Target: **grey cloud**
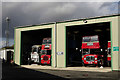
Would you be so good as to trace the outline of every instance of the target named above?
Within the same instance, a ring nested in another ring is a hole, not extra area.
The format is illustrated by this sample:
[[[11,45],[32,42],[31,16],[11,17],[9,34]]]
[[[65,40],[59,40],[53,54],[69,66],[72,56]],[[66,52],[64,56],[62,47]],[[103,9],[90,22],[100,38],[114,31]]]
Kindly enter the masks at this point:
[[[120,0],[3,0],[3,2],[118,2]]]
[[[14,27],[19,26],[29,25],[33,24],[37,24],[51,22],[67,20],[72,19],[84,18],[88,17],[101,16],[107,14],[111,14],[109,8],[110,7],[112,3],[99,3],[91,2],[93,3],[85,2],[54,2],[36,2],[38,3],[30,2],[16,2],[12,3],[8,2],[3,2],[2,8],[3,26],[3,37],[5,37],[5,33],[4,33],[6,25],[7,26],[5,21],[5,17],[7,17],[7,16],[11,18],[10,29],[10,38],[13,38],[14,34],[13,31],[14,33]]]
[[[113,2],[106,2],[108,3],[103,3],[100,8],[106,7],[113,4]]]
[[[118,12],[120,15],[120,2],[118,2]]]

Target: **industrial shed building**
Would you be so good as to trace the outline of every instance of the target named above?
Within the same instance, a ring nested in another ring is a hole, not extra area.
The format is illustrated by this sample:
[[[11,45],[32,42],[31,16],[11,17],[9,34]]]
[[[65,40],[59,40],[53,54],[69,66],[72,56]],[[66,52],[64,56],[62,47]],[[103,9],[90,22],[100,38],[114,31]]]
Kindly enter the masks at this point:
[[[14,46],[9,46],[11,47],[4,47],[0,49],[0,59],[4,60],[2,59],[6,60],[5,61],[10,63],[12,58],[13,61],[14,48]]]
[[[120,46],[120,15],[112,15],[108,16],[102,16],[98,17],[81,19],[71,20],[59,22],[44,24],[36,25],[24,26],[15,28],[15,32],[14,40],[15,38],[14,53],[14,59],[15,63],[19,65],[23,65],[23,60],[22,59],[24,52],[25,51],[29,51],[29,47],[27,46],[32,46],[34,42],[34,44],[40,44],[41,41],[40,36],[41,38],[46,37],[51,37],[52,39],[52,47],[51,56],[52,60],[51,65],[53,67],[67,67],[67,62],[69,57],[68,55],[70,51],[68,51],[72,48],[69,46],[80,48],[81,46],[81,39],[78,39],[85,35],[92,34],[90,35],[94,35],[98,34],[97,29],[99,32],[99,35],[103,36],[102,41],[109,40],[111,41],[111,69],[114,70],[120,70],[120,50],[119,52]],[[77,43],[71,43],[71,39],[73,39],[73,37],[78,41]],[[101,29],[102,31],[101,33],[98,29]],[[72,37],[69,36],[74,36]]]

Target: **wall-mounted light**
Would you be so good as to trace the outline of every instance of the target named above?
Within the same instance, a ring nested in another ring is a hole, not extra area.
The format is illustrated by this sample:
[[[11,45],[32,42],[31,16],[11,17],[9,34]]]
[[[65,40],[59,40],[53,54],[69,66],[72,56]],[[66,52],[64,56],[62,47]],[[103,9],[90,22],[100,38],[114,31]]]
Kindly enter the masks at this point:
[[[68,32],[66,33],[69,35],[72,33]]]
[[[101,32],[103,30],[99,29],[95,29],[94,31],[97,32]]]
[[[107,28],[106,31],[110,31],[110,28]]]
[[[75,34],[79,33],[79,31],[74,31]]]
[[[78,50],[78,48],[75,49]]]

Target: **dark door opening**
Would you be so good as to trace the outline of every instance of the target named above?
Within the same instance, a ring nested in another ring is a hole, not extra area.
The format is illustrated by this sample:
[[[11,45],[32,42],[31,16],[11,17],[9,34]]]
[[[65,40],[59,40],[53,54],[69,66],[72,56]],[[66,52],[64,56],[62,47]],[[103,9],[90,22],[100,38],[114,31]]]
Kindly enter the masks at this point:
[[[44,40],[43,42],[44,38],[45,40],[49,38],[50,40],[46,40],[51,44],[51,34],[52,30],[51,32],[52,29],[50,28],[48,29],[42,29],[36,30],[26,31],[22,31],[21,34],[21,65],[25,65],[29,64],[29,59],[31,59],[31,63],[35,63],[36,62],[32,62],[32,59],[36,60],[33,58],[37,57],[33,55],[32,56],[31,58],[31,54],[38,51],[39,55],[38,53],[39,58],[38,59],[39,63],[42,63],[40,62],[41,58],[41,53],[42,51],[40,50],[45,50],[41,47],[43,47]],[[37,46],[39,46],[37,51],[36,45]],[[51,52],[49,53],[51,56]],[[45,45],[44,47],[46,47]],[[49,50],[51,51],[51,49]],[[48,44],[47,45],[48,47]]]
[[[110,36],[110,22],[105,22],[103,23],[99,23],[91,24],[83,25],[71,26],[67,26],[66,29],[66,62],[67,60],[66,65],[69,66],[83,66],[84,61],[82,57],[83,55],[83,50],[84,50],[86,49],[82,49],[83,37],[86,36],[92,36],[97,35],[99,39],[100,48],[99,49],[101,52],[98,53],[94,51],[97,51],[97,49],[90,49],[91,52],[89,53],[94,55],[97,54],[97,56],[102,55],[104,56],[102,60],[103,60],[104,63],[103,66],[108,66],[108,62],[110,62],[111,65],[111,61],[112,60],[108,60],[108,54],[110,54],[109,57],[109,59],[111,59],[111,52],[109,52],[111,48],[110,46],[108,49],[108,42],[110,42],[111,41]],[[92,42],[87,42],[90,43]],[[85,48],[88,49],[90,48]]]
[[[7,62],[10,63],[11,61],[12,59],[13,61],[13,53],[15,52],[11,51],[7,51]]]

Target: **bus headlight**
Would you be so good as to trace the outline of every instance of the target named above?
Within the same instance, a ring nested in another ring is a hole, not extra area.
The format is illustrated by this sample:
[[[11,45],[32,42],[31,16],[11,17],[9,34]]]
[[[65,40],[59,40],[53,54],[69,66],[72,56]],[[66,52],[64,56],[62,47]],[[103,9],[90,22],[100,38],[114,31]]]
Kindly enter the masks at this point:
[[[97,61],[94,62],[97,63]]]
[[[97,58],[94,59],[97,60]]]
[[[86,60],[86,58],[83,59]]]

